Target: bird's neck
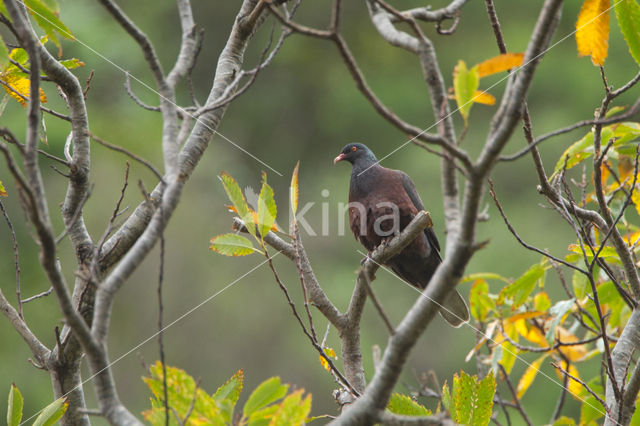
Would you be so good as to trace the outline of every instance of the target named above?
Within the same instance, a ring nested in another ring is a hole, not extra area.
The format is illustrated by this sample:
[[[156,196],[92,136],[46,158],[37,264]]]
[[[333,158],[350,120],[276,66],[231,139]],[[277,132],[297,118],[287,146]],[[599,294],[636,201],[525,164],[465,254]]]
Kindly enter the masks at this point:
[[[359,162],[353,165],[350,180],[350,193],[352,196],[363,195],[375,189],[374,186],[375,179],[381,167],[374,161],[369,162]]]

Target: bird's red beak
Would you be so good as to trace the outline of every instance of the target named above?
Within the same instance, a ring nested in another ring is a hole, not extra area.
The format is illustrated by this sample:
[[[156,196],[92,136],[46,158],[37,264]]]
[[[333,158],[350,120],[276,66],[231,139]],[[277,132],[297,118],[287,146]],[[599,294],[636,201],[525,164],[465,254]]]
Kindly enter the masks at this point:
[[[345,154],[342,153],[340,154],[336,157],[335,158],[333,161],[334,165],[335,164],[340,161],[341,161],[345,158]]]

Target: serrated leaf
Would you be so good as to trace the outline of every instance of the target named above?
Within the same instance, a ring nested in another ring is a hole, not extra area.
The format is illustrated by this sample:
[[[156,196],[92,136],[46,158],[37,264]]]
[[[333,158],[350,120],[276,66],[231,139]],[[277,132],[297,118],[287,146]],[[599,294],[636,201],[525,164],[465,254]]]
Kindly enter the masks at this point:
[[[299,184],[298,180],[299,166],[299,161],[298,161],[293,171],[290,187],[290,203],[294,222],[296,221],[295,216],[297,212],[299,200]]]
[[[517,386],[517,396],[519,399],[523,397],[526,392],[533,382],[540,369],[541,364],[548,355],[547,352],[530,364],[527,368],[525,372],[520,379]]]
[[[23,404],[24,402],[21,393],[15,384],[11,384],[8,400],[7,421],[7,426],[19,426],[22,418],[23,410]]]
[[[576,39],[578,52],[579,56],[590,56],[594,65],[598,66],[602,66],[607,56],[609,33],[609,16],[610,0],[585,0],[579,13],[576,25]]]
[[[505,53],[489,59],[478,64],[475,67],[478,73],[479,78],[481,78],[497,73],[509,70],[510,69],[518,67],[522,64],[524,57],[524,53]]]
[[[475,426],[485,426],[489,424],[492,412],[493,404],[493,399],[496,389],[496,382],[492,373],[488,373],[483,379],[478,382],[476,393],[476,400],[475,400],[473,416],[471,424]]]
[[[497,304],[499,305],[504,304],[505,300],[508,299],[512,301],[512,310],[515,310],[525,302],[526,302],[530,294],[534,289],[537,282],[544,277],[545,267],[541,264],[535,264],[520,277],[511,284],[503,288],[499,294]]]
[[[257,252],[261,252],[253,246],[250,240],[243,236],[236,234],[228,233],[213,237],[210,241],[210,250],[215,251],[223,255],[230,256],[243,256]]]
[[[466,64],[463,60],[459,60],[458,64],[455,67],[453,73],[454,92],[459,112],[467,123],[469,112],[473,103],[473,97],[479,85],[479,78],[477,70],[475,67],[469,70]]]
[[[39,27],[40,27],[56,46],[60,47],[60,43],[57,34],[59,34],[64,38],[71,40],[75,40],[75,38],[67,26],[60,20],[55,11],[51,9],[41,0],[24,0],[24,3],[28,10],[34,18]]]
[[[56,423],[63,416],[66,411],[68,407],[68,401],[66,401],[66,398],[60,398],[55,401],[44,408],[34,422],[32,426],[50,426]]]
[[[273,189],[267,184],[266,175],[263,171],[263,178],[262,187],[258,199],[257,220],[257,224],[261,237],[263,237],[270,231],[274,224],[276,219],[277,211],[276,203],[275,202]]]
[[[638,65],[640,65],[640,5],[634,0],[621,0],[615,2],[614,6],[618,24],[632,56]]]
[[[243,387],[243,382],[244,378],[242,368],[229,379],[221,386],[220,386],[212,397],[217,403],[223,417],[226,422],[230,423],[233,418],[234,407],[238,400]]]
[[[270,404],[282,398],[286,395],[289,386],[281,383],[280,377],[273,377],[263,382],[252,392],[243,408],[243,414],[248,417],[253,413]]]
[[[235,179],[225,172],[222,172],[219,177],[221,181],[229,199],[232,203],[241,220],[244,222],[246,228],[251,235],[256,236],[255,223],[243,193]]]
[[[280,407],[271,419],[269,426],[280,426],[303,425],[311,409],[311,394],[307,395],[306,398],[302,399],[302,394],[304,393],[304,389],[300,389],[286,397],[280,405]]]
[[[442,389],[442,402],[444,407],[447,411],[451,412],[452,408],[451,403],[451,395],[449,387],[446,381],[445,382]]]
[[[473,411],[473,402],[475,398],[475,392],[476,384],[473,378],[463,371],[461,370],[459,376],[454,374],[452,396],[455,413],[451,413],[454,421],[463,424],[470,424]]]
[[[469,295],[471,314],[476,320],[482,322],[487,318],[488,313],[495,309],[495,303],[489,296],[489,287],[487,282],[483,279],[479,279],[474,282]]]
[[[387,406],[387,408],[390,412],[401,415],[412,416],[428,416],[432,414],[431,411],[411,398],[410,396],[394,393],[391,397]]]

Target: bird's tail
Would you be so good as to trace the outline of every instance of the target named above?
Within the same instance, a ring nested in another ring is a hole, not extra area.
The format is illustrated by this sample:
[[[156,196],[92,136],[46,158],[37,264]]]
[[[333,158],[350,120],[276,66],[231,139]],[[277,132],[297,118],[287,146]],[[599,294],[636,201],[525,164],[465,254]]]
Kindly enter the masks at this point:
[[[454,327],[459,327],[464,323],[468,322],[470,318],[467,305],[462,296],[455,290],[454,290],[445,301],[440,309],[441,316]]]

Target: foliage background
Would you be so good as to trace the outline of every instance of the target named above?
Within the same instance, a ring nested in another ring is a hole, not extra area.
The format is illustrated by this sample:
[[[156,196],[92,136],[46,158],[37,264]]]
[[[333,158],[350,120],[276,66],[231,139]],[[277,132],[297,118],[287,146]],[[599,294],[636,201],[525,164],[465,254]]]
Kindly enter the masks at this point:
[[[291,35],[273,64],[258,76],[253,88],[230,106],[218,131],[284,174],[283,179],[266,169],[283,212],[292,168],[300,160],[301,203],[316,202],[307,217],[319,236],[302,235],[320,283],[339,308],[347,305],[360,259],[360,247],[349,232],[338,236],[338,203],[347,201],[349,171],[345,165],[332,166],[331,160],[348,141],[364,141],[381,158],[408,139],[382,120],[356,90],[339,56],[328,43]],[[312,415],[336,411],[330,393],[335,386],[296,324],[267,267],[262,266],[168,329],[164,336],[167,363],[188,370],[210,393],[241,367],[245,372],[245,388],[250,389],[273,374],[313,393]],[[166,231],[165,325],[171,322],[263,261],[257,256],[230,260],[207,251],[209,237],[228,231],[232,220],[223,205],[226,198],[216,175],[223,170],[231,172],[242,186],[250,185],[257,190],[263,166],[217,135],[185,190],[182,202]],[[61,16],[80,41],[63,43],[64,57],[78,57],[87,64],[76,72],[82,82],[95,69],[88,98],[91,132],[161,165],[159,114],[139,109],[125,93],[123,68],[147,83],[152,80],[137,47],[96,3],[77,0],[62,0]],[[535,135],[593,116],[603,94],[600,74],[587,58],[577,58],[574,37],[563,38],[573,31],[580,2],[565,2],[563,18],[553,46],[539,68],[529,99]],[[384,102],[409,121],[424,127],[430,126],[430,108],[419,65],[412,56],[382,42],[370,23],[363,3],[344,2],[344,33],[369,81]],[[555,212],[539,206],[535,173],[527,156],[515,162],[500,164],[492,177],[504,208],[524,240],[562,257],[575,236]],[[157,249],[119,292],[109,339],[112,361],[157,332],[157,287],[158,259]],[[476,366],[463,360],[474,343],[474,332],[469,326],[454,330],[438,319],[419,340],[398,390],[405,392],[416,383],[414,375],[432,369],[443,382],[461,368],[473,375]],[[437,36],[433,27],[426,27],[434,41],[448,87],[458,58],[472,65],[498,53],[482,2],[474,1],[463,8],[460,26],[453,36]],[[16,382],[25,397],[25,419],[52,400],[49,377],[26,362],[31,353],[8,323],[0,320],[0,401],[6,400],[10,382]],[[473,259],[466,273],[492,271],[514,279],[539,257],[521,248],[508,232],[493,205],[489,204],[490,221],[480,224],[478,239],[491,238],[491,243]],[[84,211],[87,224],[94,237],[102,233],[121,188],[126,157],[93,144],[91,181],[96,185]],[[204,44],[194,74],[197,95],[204,102],[216,60],[238,7],[237,1],[193,1],[197,24],[206,30]],[[411,175],[433,219],[439,239],[444,242],[438,158],[410,144],[383,162],[386,167],[399,168]],[[166,65],[176,56],[180,34],[175,5],[171,0],[120,2],[125,11],[149,34]],[[2,166],[0,176],[10,195],[4,202],[19,237],[23,296],[46,291],[46,280],[36,261],[38,250],[25,228],[10,174]],[[159,357],[157,345],[153,339],[118,361],[114,369],[121,397],[136,414],[149,407],[149,393],[140,377],[145,374],[139,357],[150,363]],[[524,50],[542,0],[496,0],[496,5],[510,52]],[[373,286],[392,319],[398,321],[417,297],[417,292],[381,269]],[[535,425],[546,422],[560,389],[541,375],[522,400]],[[53,297],[25,305],[26,319],[47,345],[54,341],[53,324],[59,324],[62,316]],[[637,71],[618,30],[612,30],[606,70],[610,84],[621,85]],[[372,372],[371,345],[386,343],[387,334],[377,314],[368,306],[361,326],[366,370]],[[11,302],[15,302],[11,240],[5,223],[0,228],[0,285]],[[486,134],[493,107],[477,105],[472,109],[469,132],[463,143],[472,153]],[[549,170],[563,150],[585,133],[586,128],[545,142],[541,149]],[[61,156],[69,125],[47,115],[48,144],[42,148]],[[297,20],[320,27],[328,21],[329,0],[304,3]],[[125,205],[136,206],[142,197],[135,184],[141,178],[148,189],[156,183],[153,174],[133,163]],[[65,179],[47,167],[44,174],[52,212],[57,212],[66,186]],[[24,108],[11,101],[0,120],[22,139]],[[276,258],[285,283],[300,301],[298,275],[290,263]],[[270,24],[262,27],[247,63],[255,64],[269,34]],[[330,235],[320,235],[322,203],[328,203]],[[133,88],[144,101],[156,105],[158,97],[135,82]],[[557,276],[548,272],[546,289],[552,297],[560,294]],[[75,264],[68,241],[59,250],[63,265]],[[516,132],[505,152],[514,152],[525,145],[521,132]],[[488,91],[497,96],[504,88],[500,74],[482,82],[497,85]],[[50,107],[62,109],[53,87],[45,85]],[[571,400],[563,413],[573,415],[579,406]],[[527,367],[517,360],[514,378]],[[93,393],[88,382],[87,396],[92,407]],[[318,315],[317,330],[324,330],[325,324]],[[75,272],[69,267],[64,272],[71,281]],[[334,333],[328,343],[339,346]],[[403,1],[403,7],[424,4]],[[549,365],[543,371],[556,378]],[[448,2],[433,0],[434,8]],[[459,289],[468,295],[469,283]],[[180,99],[189,100],[184,87]],[[631,104],[633,90],[624,99]],[[60,231],[62,222],[53,214]]]

